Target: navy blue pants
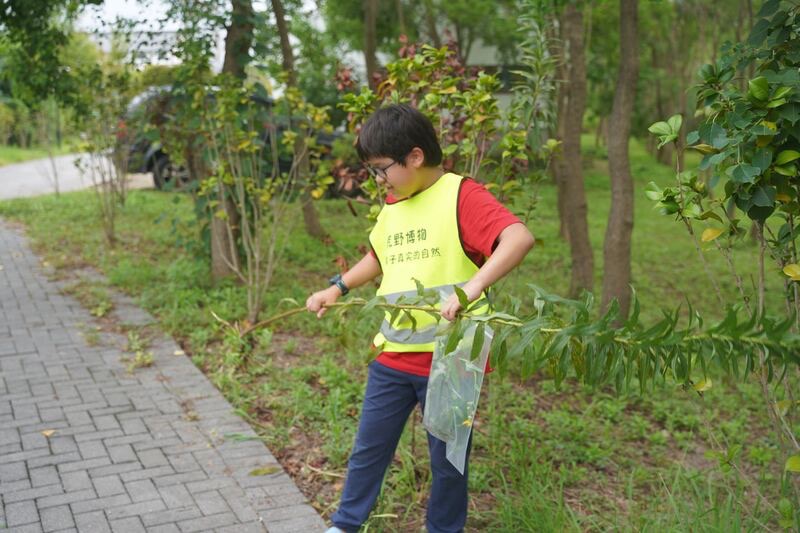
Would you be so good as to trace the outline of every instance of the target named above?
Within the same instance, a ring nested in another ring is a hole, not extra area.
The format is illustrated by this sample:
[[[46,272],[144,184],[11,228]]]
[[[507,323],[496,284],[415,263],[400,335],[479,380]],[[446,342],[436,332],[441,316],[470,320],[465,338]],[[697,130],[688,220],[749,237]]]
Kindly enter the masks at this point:
[[[424,407],[428,378],[394,370],[373,360],[370,364],[366,391],[356,441],[349,460],[347,476],[339,508],[332,517],[333,525],[347,532],[356,532],[367,519],[378,497],[386,470],[391,462],[407,419],[418,402]],[[432,473],[432,485],[427,507],[426,529],[432,533],[456,533],[463,531],[467,513],[468,463],[462,476],[445,457],[446,444],[428,434],[428,441]]]

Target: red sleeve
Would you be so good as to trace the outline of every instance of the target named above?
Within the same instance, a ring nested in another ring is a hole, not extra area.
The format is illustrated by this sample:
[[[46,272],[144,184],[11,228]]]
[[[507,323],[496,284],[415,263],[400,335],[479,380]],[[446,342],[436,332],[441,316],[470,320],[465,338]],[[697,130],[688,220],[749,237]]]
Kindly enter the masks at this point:
[[[458,219],[462,243],[467,254],[477,265],[482,265],[486,257],[490,256],[496,246],[497,239],[502,231],[509,225],[522,222],[495,198],[482,184],[468,178],[463,180],[459,193],[458,204]]]

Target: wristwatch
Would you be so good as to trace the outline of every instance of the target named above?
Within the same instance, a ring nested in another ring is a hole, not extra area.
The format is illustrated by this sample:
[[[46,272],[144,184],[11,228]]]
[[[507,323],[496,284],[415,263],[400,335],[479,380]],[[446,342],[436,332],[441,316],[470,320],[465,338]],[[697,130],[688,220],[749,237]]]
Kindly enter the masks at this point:
[[[336,285],[340,290],[343,296],[349,293],[349,289],[344,282],[342,278],[341,274],[338,274],[329,279],[329,283],[332,285]]]

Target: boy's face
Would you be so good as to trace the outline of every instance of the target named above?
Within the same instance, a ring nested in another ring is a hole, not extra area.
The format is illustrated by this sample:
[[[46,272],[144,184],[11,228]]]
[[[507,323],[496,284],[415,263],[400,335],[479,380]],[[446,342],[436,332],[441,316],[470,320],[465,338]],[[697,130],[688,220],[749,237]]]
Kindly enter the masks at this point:
[[[367,160],[366,164],[375,178],[376,182],[394,196],[399,199],[410,196],[422,189],[424,185],[423,177],[419,171],[424,162],[424,155],[421,149],[415,147],[405,158],[405,164],[387,157],[378,157]]]

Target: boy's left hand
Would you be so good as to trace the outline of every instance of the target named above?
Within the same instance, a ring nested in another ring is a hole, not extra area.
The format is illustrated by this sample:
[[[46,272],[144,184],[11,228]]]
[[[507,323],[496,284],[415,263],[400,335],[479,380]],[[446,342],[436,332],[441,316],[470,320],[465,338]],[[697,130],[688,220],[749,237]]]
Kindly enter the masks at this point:
[[[453,321],[458,313],[462,308],[457,294],[453,294],[441,305],[441,316],[449,321]],[[466,295],[470,303],[480,296],[481,290],[471,287],[469,283],[467,283],[462,288]]]

